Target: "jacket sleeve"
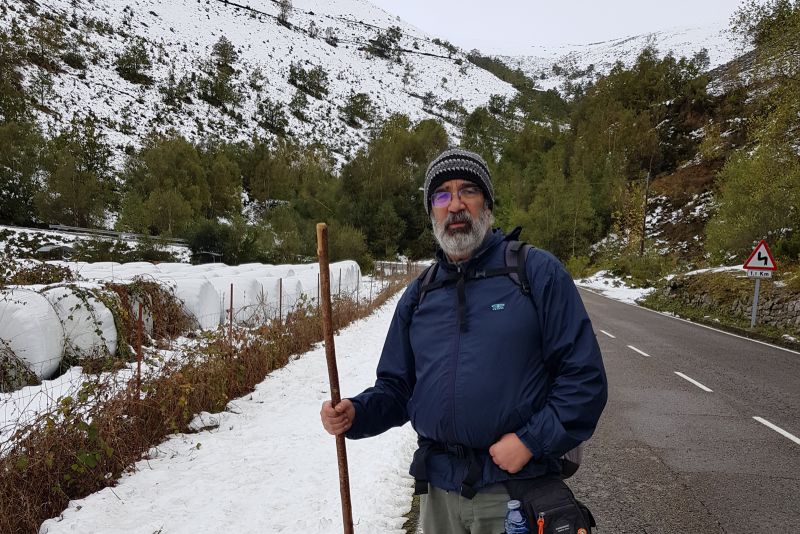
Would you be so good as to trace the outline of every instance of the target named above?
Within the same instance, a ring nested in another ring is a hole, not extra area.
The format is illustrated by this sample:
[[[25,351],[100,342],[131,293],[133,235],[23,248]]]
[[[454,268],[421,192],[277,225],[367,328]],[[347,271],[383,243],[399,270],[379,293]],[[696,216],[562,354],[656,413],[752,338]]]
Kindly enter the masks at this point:
[[[545,364],[551,375],[551,385],[544,408],[533,414],[527,424],[516,432],[537,461],[545,457],[557,458],[591,437],[607,401],[607,381],[600,351],[591,323],[572,278],[556,259],[548,253],[538,250],[529,255],[527,266],[542,331]]]
[[[416,280],[407,287],[396,308],[384,345],[377,369],[377,379],[374,385],[352,399],[356,414],[352,426],[345,434],[347,438],[358,439],[377,435],[393,427],[405,424],[409,419],[406,408],[415,384],[414,358],[409,337],[409,324],[418,299],[418,285],[420,281]]]

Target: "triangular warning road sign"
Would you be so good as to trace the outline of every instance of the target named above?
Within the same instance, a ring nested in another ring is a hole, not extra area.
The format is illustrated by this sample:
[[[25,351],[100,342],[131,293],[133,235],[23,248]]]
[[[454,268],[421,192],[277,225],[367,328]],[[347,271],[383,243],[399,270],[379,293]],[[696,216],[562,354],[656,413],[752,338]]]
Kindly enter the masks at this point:
[[[773,271],[777,269],[776,263],[767,244],[764,240],[761,240],[746,261],[743,266],[744,269],[753,270]]]

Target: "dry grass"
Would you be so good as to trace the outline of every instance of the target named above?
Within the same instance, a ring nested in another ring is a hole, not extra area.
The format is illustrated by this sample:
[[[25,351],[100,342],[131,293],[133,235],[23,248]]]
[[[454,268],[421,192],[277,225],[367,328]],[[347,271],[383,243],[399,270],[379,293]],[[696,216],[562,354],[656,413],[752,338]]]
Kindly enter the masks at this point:
[[[76,397],[63,399],[57,411],[43,415],[36,421],[19,429],[6,447],[0,462],[0,532],[36,533],[44,520],[59,515],[69,502],[115,484],[120,475],[131,468],[154,446],[162,442],[169,434],[186,430],[194,415],[203,411],[214,412],[224,410],[230,400],[247,394],[272,371],[285,365],[293,354],[305,352],[322,339],[322,325],[317,310],[302,303],[279,324],[266,325],[253,329],[235,328],[231,337],[221,330],[199,341],[185,360],[165,364],[155,376],[142,378],[141,394],[132,379],[123,389],[110,382],[114,375],[90,377]],[[396,280],[378,295],[370,306],[359,306],[349,299],[335,299],[333,305],[334,328],[339,329],[356,319],[367,316],[406,284],[408,280]]]

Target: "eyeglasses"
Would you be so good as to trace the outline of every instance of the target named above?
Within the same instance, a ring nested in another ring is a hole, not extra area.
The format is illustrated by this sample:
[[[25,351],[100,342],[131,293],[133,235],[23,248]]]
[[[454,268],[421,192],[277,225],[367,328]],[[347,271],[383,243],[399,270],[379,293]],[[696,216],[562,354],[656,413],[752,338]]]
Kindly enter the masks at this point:
[[[453,196],[453,192],[446,190],[434,192],[431,196],[431,204],[435,207],[445,207],[449,205]],[[482,194],[482,190],[477,186],[467,186],[458,190],[457,193],[458,198],[463,201],[471,201],[479,198]]]

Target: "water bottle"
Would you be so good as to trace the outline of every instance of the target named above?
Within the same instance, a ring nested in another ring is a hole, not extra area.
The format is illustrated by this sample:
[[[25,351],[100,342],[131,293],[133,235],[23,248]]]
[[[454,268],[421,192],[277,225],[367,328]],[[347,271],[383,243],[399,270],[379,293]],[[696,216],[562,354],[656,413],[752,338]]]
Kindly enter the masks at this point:
[[[519,500],[510,500],[507,505],[508,509],[506,514],[504,526],[505,526],[505,534],[529,534],[530,532],[529,526],[527,520],[521,510],[521,504]]]

